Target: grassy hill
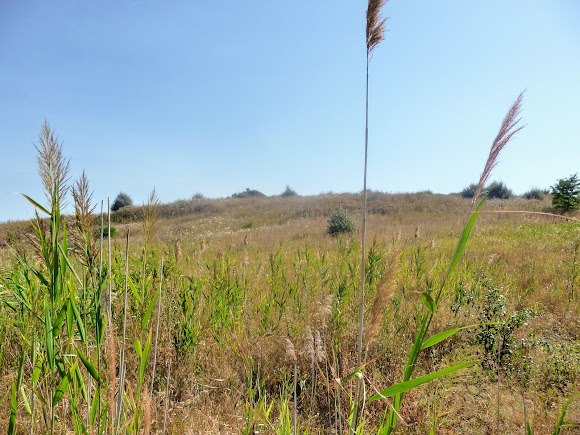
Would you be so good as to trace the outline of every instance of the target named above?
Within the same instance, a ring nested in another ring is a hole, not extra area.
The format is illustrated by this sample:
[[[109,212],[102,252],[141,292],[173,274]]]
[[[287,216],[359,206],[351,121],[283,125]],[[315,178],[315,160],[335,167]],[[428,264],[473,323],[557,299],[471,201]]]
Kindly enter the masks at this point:
[[[105,238],[101,265],[98,239],[86,242],[95,249],[92,267],[81,249],[74,217],[67,217],[69,266],[62,266],[62,302],[66,308],[73,293],[79,315],[63,318],[60,332],[50,336],[67,369],[77,363],[79,374],[53,408],[58,427],[73,429],[95,408],[92,426],[113,424],[118,399],[124,311],[126,306],[125,371],[121,425],[133,432],[170,430],[191,433],[291,433],[295,362],[297,370],[297,410],[300,433],[346,433],[356,378],[344,379],[355,370],[360,278],[360,233],[331,237],[325,233],[329,213],[342,207],[360,220],[362,200],[359,194],[329,194],[309,197],[258,197],[180,201],[155,207],[144,225],[144,207],[125,207],[110,216],[117,233],[111,240],[112,335],[97,336],[98,307],[105,325],[108,317],[107,263],[108,250]],[[544,215],[488,213],[507,210],[550,211],[549,198],[541,201],[518,199],[488,201],[474,228],[458,268],[446,282],[428,335],[473,324],[421,353],[413,379],[469,360],[477,363],[406,392],[396,433],[461,433],[480,434],[495,433],[499,419],[501,433],[522,433],[525,419],[537,433],[552,432],[566,398],[572,398],[566,416],[565,434],[577,432],[580,412],[576,398],[580,379],[579,305],[580,275],[580,224]],[[471,201],[452,195],[418,194],[386,194],[374,192],[369,195],[365,353],[364,375],[367,398],[401,380],[421,318],[427,309],[422,294],[439,287],[471,210]],[[16,426],[20,431],[45,431],[44,413],[52,408],[38,399],[33,419],[26,410],[33,396],[45,397],[59,386],[58,369],[45,364],[33,385],[34,354],[46,355],[46,286],[41,279],[52,274],[39,242],[28,221],[0,225],[0,282],[3,300],[0,357],[2,372],[0,393],[11,396],[11,386],[18,384]],[[364,433],[375,433],[388,406],[386,399],[366,403],[363,414]],[[10,414],[10,399],[0,403],[0,430],[7,430]],[[125,240],[129,229],[128,294],[125,306]],[[99,375],[99,385],[81,359],[76,349],[81,349]],[[159,334],[157,330],[157,295],[161,288]],[[90,221],[90,234],[98,233],[99,218]],[[148,357],[144,358],[147,341],[151,340]]]

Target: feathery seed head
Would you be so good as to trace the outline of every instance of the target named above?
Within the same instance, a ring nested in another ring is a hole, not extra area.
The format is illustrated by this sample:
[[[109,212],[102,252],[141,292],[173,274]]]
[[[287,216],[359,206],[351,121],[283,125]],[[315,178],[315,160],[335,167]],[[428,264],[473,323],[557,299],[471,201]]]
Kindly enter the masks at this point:
[[[369,0],[368,5],[366,18],[367,20],[366,29],[366,33],[367,55],[370,55],[374,48],[384,39],[385,25],[387,18],[382,19],[380,12],[382,7],[386,4],[387,0]]]
[[[316,357],[315,344],[314,339],[311,328],[308,326],[306,326],[304,336],[305,342],[303,354],[308,358],[314,361],[315,357]]]
[[[497,164],[499,155],[505,146],[511,139],[516,134],[526,126],[524,125],[517,126],[521,120],[520,114],[524,91],[522,91],[510,108],[505,116],[499,131],[493,143],[487,160],[479,181],[473,200],[475,202],[486,184],[492,171]]]
[[[319,330],[317,330],[315,336],[315,344],[316,358],[319,363],[323,362],[324,361],[326,356],[324,348],[324,346],[321,335]]]
[[[287,360],[293,363],[296,363],[297,359],[293,343],[287,338],[285,340],[285,347]]]
[[[69,160],[66,160],[62,152],[62,146],[46,119],[39,135],[39,144],[34,146],[38,153],[37,157],[38,171],[43,183],[46,197],[49,203],[53,206],[64,206],[64,199],[69,188],[68,184],[70,168]]]

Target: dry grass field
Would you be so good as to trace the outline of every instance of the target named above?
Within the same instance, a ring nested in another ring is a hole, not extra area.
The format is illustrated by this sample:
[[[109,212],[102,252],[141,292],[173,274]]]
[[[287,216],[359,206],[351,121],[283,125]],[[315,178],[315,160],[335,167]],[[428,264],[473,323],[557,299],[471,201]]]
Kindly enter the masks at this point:
[[[368,201],[364,366],[359,375],[345,379],[356,369],[361,246],[359,233],[331,237],[325,233],[329,214],[342,207],[356,217],[362,214],[362,194],[230,199],[195,199],[148,207],[125,207],[110,216],[117,235],[111,238],[111,323],[108,329],[107,238],[103,239],[102,264],[98,237],[83,238],[75,216],[66,217],[66,236],[61,228],[56,241],[50,238],[50,221],[42,220],[40,234],[26,221],[0,225],[0,288],[2,296],[0,430],[7,431],[13,408],[13,433],[71,432],[112,433],[115,426],[128,433],[292,433],[294,404],[297,409],[298,433],[348,433],[357,376],[364,377],[365,398],[401,381],[421,318],[429,309],[422,297],[440,284],[471,211],[471,201],[458,196],[423,193],[394,195],[370,191]],[[407,391],[401,405],[395,433],[482,434],[524,432],[526,420],[531,434],[553,433],[565,402],[569,403],[560,433],[579,433],[580,413],[577,398],[580,375],[579,312],[579,224],[543,215],[488,213],[507,210],[550,211],[550,200],[487,200],[455,271],[445,284],[428,335],[475,324],[420,352],[412,379],[467,361],[478,362]],[[391,398],[365,402],[358,432],[377,433],[391,407]],[[100,217],[86,221],[91,235],[99,233]],[[125,260],[126,236],[130,229],[128,264]],[[51,284],[59,288],[50,306]],[[68,237],[68,246],[51,251],[51,243],[64,245]],[[119,370],[122,348],[126,371]],[[58,272],[49,261],[59,257]],[[85,246],[95,249],[91,260]],[[293,396],[296,363],[296,403]]]

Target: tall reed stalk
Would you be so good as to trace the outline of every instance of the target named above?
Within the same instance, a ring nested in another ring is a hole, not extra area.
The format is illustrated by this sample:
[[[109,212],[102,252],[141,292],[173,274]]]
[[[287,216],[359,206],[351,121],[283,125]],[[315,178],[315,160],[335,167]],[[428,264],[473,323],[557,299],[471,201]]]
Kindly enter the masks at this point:
[[[367,197],[367,175],[368,153],[368,133],[369,91],[369,66],[373,50],[384,38],[385,26],[386,18],[382,19],[380,13],[387,0],[369,0],[366,15],[366,95],[365,102],[365,150],[364,165],[363,188],[363,204],[362,237],[361,272],[361,281],[359,311],[359,325],[357,349],[357,364],[360,368],[362,364],[363,332],[364,330],[364,311],[365,289],[366,273],[365,275],[366,263],[366,243]],[[355,396],[355,402],[356,406],[354,418],[354,430],[356,430],[358,423],[358,406],[360,395],[360,384],[357,384]]]

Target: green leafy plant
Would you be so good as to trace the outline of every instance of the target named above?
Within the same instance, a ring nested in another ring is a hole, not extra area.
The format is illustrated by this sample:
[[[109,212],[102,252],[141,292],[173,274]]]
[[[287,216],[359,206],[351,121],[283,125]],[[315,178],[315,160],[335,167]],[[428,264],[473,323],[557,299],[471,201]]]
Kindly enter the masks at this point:
[[[327,233],[332,236],[335,236],[344,233],[351,233],[355,231],[357,224],[354,218],[347,211],[343,209],[339,209],[331,213],[328,222],[327,229]]]
[[[555,185],[551,187],[552,199],[552,205],[557,210],[564,213],[574,211],[580,208],[580,180],[577,173],[567,178],[560,179]]]

